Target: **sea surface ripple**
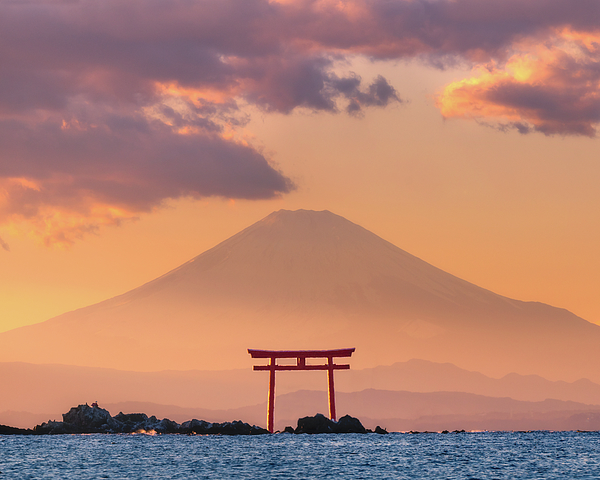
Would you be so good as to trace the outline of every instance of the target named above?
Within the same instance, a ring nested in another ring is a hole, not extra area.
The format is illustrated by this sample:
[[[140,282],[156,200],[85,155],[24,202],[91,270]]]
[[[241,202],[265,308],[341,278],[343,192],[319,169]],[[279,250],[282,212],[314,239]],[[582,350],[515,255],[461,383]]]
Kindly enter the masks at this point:
[[[212,479],[344,478],[353,479],[461,479],[465,480],[520,479],[600,479],[600,432],[531,432],[523,433],[501,432],[482,433],[359,435],[352,434],[330,435],[296,435],[286,434],[245,437],[164,435],[100,435],[22,436],[0,436],[0,479]]]

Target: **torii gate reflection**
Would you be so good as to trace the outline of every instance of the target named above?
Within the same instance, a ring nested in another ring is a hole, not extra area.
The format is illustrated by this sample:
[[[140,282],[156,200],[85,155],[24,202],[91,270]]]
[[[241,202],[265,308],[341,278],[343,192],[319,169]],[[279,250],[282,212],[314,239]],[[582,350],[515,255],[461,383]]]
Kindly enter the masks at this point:
[[[278,370],[327,370],[328,374],[329,418],[336,421],[334,382],[333,370],[342,369],[349,369],[350,365],[346,364],[342,365],[334,364],[333,359],[336,357],[350,357],[356,348],[346,348],[348,349],[325,350],[312,350],[280,351],[247,349],[252,358],[270,358],[269,365],[256,365],[252,368],[257,371],[270,371],[269,384],[268,405],[267,428],[273,434],[273,428],[275,392],[275,372]],[[297,358],[296,365],[277,365],[277,358]],[[307,365],[306,358],[327,358],[327,364]]]

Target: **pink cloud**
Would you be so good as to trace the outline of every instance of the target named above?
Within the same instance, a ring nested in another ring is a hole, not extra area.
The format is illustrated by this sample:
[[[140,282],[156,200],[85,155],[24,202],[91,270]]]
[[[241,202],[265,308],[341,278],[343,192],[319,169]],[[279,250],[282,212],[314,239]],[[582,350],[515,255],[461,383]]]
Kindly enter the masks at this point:
[[[548,135],[556,134],[596,136],[596,126],[600,121],[600,34],[590,35],[575,34],[568,29],[554,35],[548,43],[540,44],[527,42],[506,61],[500,65],[493,64],[477,68],[473,77],[455,82],[445,87],[438,97],[438,105],[445,116],[495,120],[500,129],[513,128],[523,133],[538,131]]]

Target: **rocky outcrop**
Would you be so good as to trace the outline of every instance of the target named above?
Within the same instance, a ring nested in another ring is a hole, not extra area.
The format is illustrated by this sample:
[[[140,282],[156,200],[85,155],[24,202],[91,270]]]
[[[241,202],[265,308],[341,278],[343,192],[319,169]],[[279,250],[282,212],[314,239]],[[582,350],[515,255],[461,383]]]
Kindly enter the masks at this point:
[[[4,425],[0,425],[0,435],[25,435],[30,434],[33,432],[29,429],[23,429]]]
[[[117,434],[140,433],[173,434],[234,435],[257,435],[269,433],[266,429],[240,421],[213,423],[195,419],[179,424],[166,418],[159,421],[155,416],[148,417],[145,413],[135,413],[125,414],[121,412],[113,417],[108,411],[97,406],[90,406],[86,404],[70,408],[69,413],[63,414],[63,421],[49,421],[28,430],[0,425],[0,435],[17,434],[36,435],[53,434],[80,434],[103,433]],[[299,419],[297,428],[286,427],[285,432],[297,434],[304,433],[312,434],[325,433],[373,433],[371,430],[365,429],[359,420],[349,415],[344,416],[337,421],[332,421],[320,413],[312,417],[304,417]],[[374,433],[388,433],[378,425]]]
[[[268,430],[239,421],[219,423],[213,423],[195,420],[182,423],[179,433],[209,434],[232,435],[253,435],[269,433]]]
[[[298,420],[297,427],[294,433],[298,434],[303,433],[317,434],[322,433],[335,433],[336,422],[331,420],[319,413],[313,417],[303,417]]]
[[[312,417],[303,417],[298,420],[297,428],[293,432],[297,434],[304,433],[312,434],[329,433],[373,433],[371,430],[365,428],[358,419],[349,415],[342,416],[337,422],[329,419],[320,413]],[[375,433],[389,433],[377,425]]]
[[[231,435],[253,435],[270,433],[265,429],[239,421],[219,423],[211,423],[196,419],[185,422],[181,425],[168,419],[159,420],[154,416],[149,417],[143,413],[124,414],[121,412],[112,418],[108,411],[97,406],[90,407],[86,404],[74,407],[67,413],[63,415],[63,422],[49,421],[37,426],[29,433],[38,434],[116,433],[200,434]]]
[[[94,406],[91,407],[86,404],[71,408],[68,413],[63,414],[63,423],[71,425],[73,429],[80,430],[104,430],[108,429],[108,424],[111,419],[110,411]]]

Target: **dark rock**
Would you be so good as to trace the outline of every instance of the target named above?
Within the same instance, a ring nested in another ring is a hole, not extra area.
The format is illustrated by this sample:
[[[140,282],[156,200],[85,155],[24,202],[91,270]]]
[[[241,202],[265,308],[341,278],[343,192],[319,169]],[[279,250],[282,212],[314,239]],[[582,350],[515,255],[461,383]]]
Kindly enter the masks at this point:
[[[149,424],[144,430],[148,431],[153,430],[157,433],[165,434],[172,433],[178,433],[180,428],[179,424],[166,418],[154,424]]]
[[[150,419],[147,415],[143,413],[138,413],[124,414],[120,412],[113,417],[116,421],[126,424],[131,425],[139,425],[144,424]],[[152,417],[156,422],[156,417]]]
[[[293,434],[294,432],[294,431],[293,427],[289,426],[286,426],[283,432],[284,433],[289,433]]]
[[[333,421],[321,414],[318,414],[313,417],[304,417],[298,420],[298,425],[294,433],[298,434],[303,433],[315,434],[324,433],[367,433],[367,431],[358,419],[347,415],[343,417],[337,422]]]
[[[248,435],[250,426],[240,421],[235,421],[231,422],[227,422],[220,424],[213,424],[213,428],[217,428],[221,431],[217,432],[222,435]]]
[[[323,415],[319,413],[312,417],[304,417],[299,419],[294,433],[298,434],[303,433],[315,434],[324,433],[334,433],[334,428],[335,422],[334,422]]]
[[[115,417],[110,417],[112,418],[108,420],[107,425],[111,433],[129,433],[129,429],[128,431],[129,426],[123,422],[119,422]]]
[[[108,421],[108,426],[113,433],[131,433],[153,429],[150,425],[156,424],[159,421],[154,417],[149,417],[143,413],[138,413],[124,414],[120,412]]]
[[[269,434],[270,432],[268,430],[261,427],[255,426],[257,425],[252,425],[251,428],[250,435],[258,435]]]
[[[269,433],[267,430],[256,426],[252,426],[246,423],[239,421],[234,421],[232,422],[227,422],[220,424],[213,424],[214,433],[222,435],[255,435]]]
[[[269,434],[268,430],[239,421],[219,423],[212,423],[201,420],[192,419],[194,420],[184,422],[179,428],[179,433],[194,434],[228,435],[250,435]]]
[[[388,434],[388,431],[385,429],[379,426],[377,426],[374,432],[374,433],[379,434]]]
[[[346,416],[341,417],[337,423],[337,425],[334,429],[335,433],[367,433],[364,427],[358,419],[349,415],[344,415]]]
[[[451,433],[447,430],[444,430],[440,433],[445,434]]]
[[[207,422],[202,420],[192,419],[194,420],[187,421],[181,424],[180,429],[180,433],[191,434],[208,434],[208,430],[212,427],[212,423]]]
[[[33,433],[32,430],[28,429],[24,429],[13,427],[2,425],[0,425],[0,435],[28,435]]]
[[[69,412],[63,415],[63,424],[68,424],[67,429],[73,430],[67,433],[102,433],[106,432],[110,429],[107,424],[111,418],[110,412],[97,406],[91,407],[86,404],[72,407]]]
[[[37,426],[33,428],[33,433],[37,435],[50,434],[65,434],[82,433],[79,428],[67,423],[54,421],[49,421]]]

